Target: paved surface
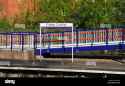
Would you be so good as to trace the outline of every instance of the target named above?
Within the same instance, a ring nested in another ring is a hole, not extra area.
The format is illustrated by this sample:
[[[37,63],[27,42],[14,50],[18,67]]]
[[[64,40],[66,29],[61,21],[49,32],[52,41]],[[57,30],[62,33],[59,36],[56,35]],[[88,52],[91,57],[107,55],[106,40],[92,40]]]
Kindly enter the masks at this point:
[[[85,72],[89,71],[92,72],[93,70],[106,72],[107,71],[114,71],[125,74],[125,64],[123,61],[122,63],[120,62],[108,59],[109,60],[103,59],[74,59],[74,60],[73,64],[71,59],[60,59],[46,58],[48,59],[43,59],[40,61],[34,61],[36,62],[30,61],[13,61],[1,60],[0,63],[0,69],[5,69],[10,67],[10,69],[12,68],[17,69],[15,68],[20,69],[27,69],[28,71],[28,67],[30,71],[31,70],[34,68],[34,70],[48,70],[53,71],[51,70],[57,71],[61,70],[62,71],[64,70],[69,71],[71,70],[72,72],[72,70],[77,72],[79,71],[83,72],[87,71]],[[36,68],[38,69],[35,69]],[[86,71],[83,71],[84,70]]]

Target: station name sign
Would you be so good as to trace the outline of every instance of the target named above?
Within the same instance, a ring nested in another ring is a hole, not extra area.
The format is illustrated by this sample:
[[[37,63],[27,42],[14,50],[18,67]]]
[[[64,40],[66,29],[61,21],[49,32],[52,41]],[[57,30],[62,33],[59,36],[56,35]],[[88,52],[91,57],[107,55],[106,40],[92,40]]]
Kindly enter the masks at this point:
[[[61,27],[59,28],[63,27],[61,28],[66,27],[73,27],[73,23],[40,23],[40,27],[49,27],[47,28],[51,27],[49,28],[54,27]]]

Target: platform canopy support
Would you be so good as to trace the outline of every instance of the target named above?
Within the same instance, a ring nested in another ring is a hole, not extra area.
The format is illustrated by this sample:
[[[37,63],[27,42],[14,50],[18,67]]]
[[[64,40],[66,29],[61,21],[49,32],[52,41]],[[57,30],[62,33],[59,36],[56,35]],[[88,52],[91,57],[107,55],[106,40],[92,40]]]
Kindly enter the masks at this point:
[[[73,28],[73,23],[40,23],[40,47],[41,48],[42,48],[42,37],[41,39],[42,33],[42,29],[45,28],[58,28],[67,29],[68,28],[69,30],[69,27],[72,31],[72,62],[73,64],[74,57],[73,46],[74,42],[73,38],[74,40],[74,28],[73,30],[74,26]],[[42,56],[41,53],[41,49],[40,48],[40,55],[41,56]]]

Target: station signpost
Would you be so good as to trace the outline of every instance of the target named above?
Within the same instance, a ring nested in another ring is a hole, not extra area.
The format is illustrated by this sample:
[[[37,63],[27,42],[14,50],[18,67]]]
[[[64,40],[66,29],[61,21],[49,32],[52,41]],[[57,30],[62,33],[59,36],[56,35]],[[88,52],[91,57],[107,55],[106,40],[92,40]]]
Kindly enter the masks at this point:
[[[73,30],[74,26],[73,28],[73,23],[40,23],[40,48],[43,48],[42,47],[42,37],[41,39],[42,33],[42,28],[63,28],[61,29],[67,28],[71,28],[72,30],[72,64],[74,60],[74,54],[73,49],[74,45],[73,47],[74,43],[74,28]],[[40,57],[41,55],[41,49],[40,50]]]

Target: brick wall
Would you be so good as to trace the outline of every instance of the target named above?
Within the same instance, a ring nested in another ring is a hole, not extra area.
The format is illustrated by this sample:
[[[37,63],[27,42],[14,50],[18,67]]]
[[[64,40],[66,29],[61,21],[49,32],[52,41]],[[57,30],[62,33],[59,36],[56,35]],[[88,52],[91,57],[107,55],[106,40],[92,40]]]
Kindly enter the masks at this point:
[[[6,60],[26,60],[26,61],[30,60],[34,60],[35,58],[33,54],[33,51],[23,51],[25,52],[19,51],[12,51],[12,52],[9,50],[0,50],[0,61],[1,59]]]

